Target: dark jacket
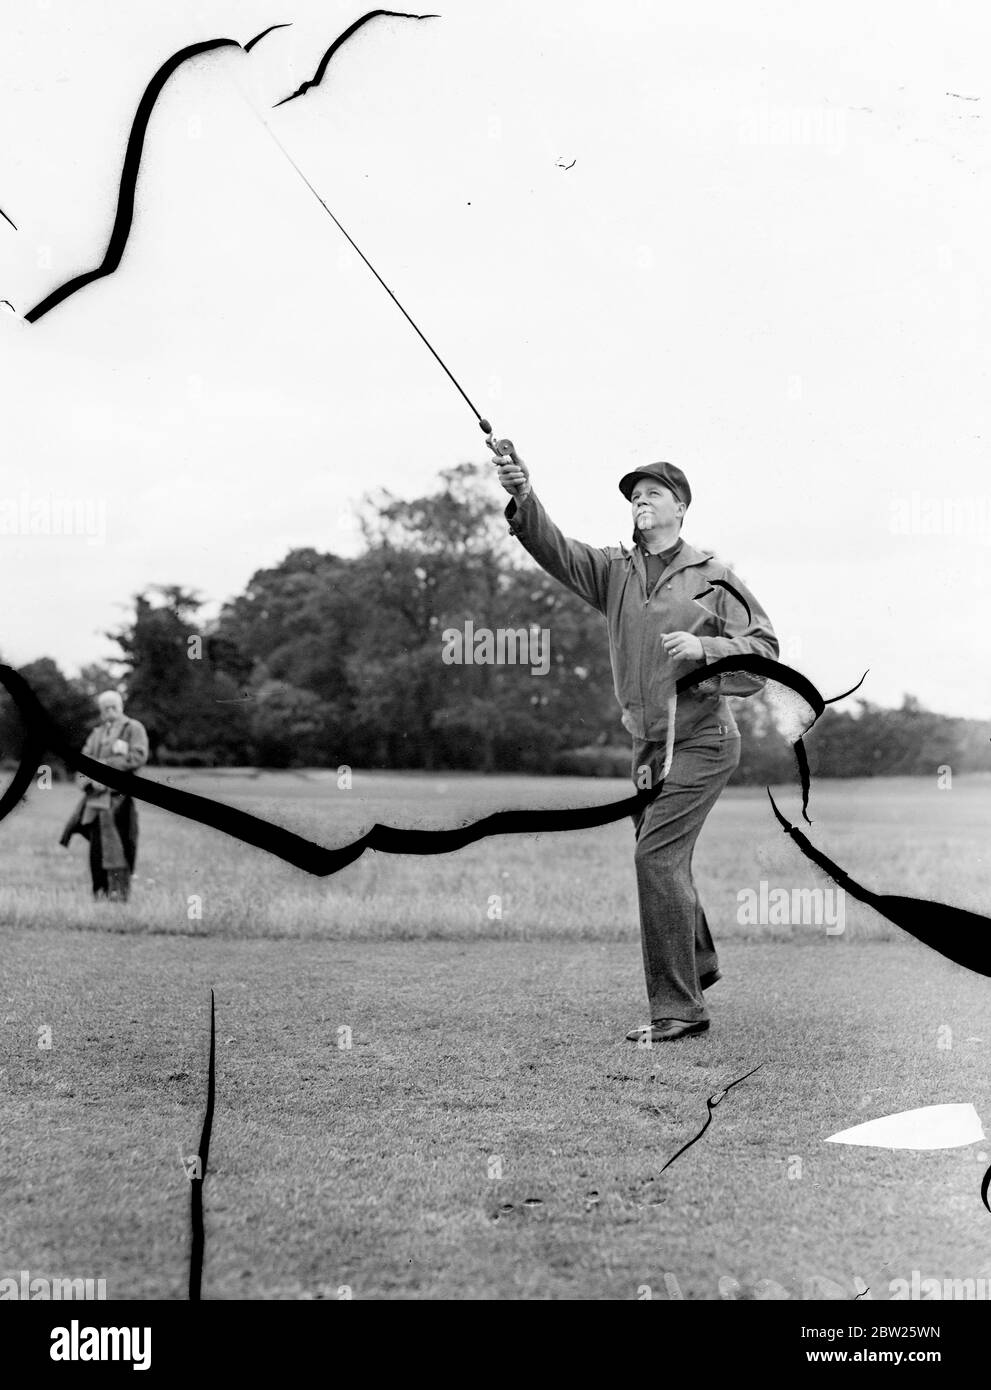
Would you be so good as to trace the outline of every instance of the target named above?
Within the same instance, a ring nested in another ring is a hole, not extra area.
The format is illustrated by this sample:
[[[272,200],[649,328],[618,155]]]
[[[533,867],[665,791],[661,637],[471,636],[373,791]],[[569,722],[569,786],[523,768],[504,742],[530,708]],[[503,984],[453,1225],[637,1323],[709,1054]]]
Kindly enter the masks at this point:
[[[736,728],[725,695],[752,695],[766,683],[760,678],[744,673],[722,674],[676,698],[675,685],[680,676],[726,657],[750,653],[776,659],[780,648],[766,613],[744,583],[712,556],[685,543],[647,597],[646,565],[639,548],[595,547],[563,536],[532,491],[521,504],[512,499],[505,510],[510,529],[544,570],[606,617],[615,690],[625,728],[635,737],[663,742],[667,736],[670,710],[675,709],[675,743],[706,735],[720,726]],[[661,647],[662,635],[682,630],[700,637],[705,655],[705,662],[674,660]],[[742,602],[712,580],[727,582],[742,596],[750,610],[749,620]]]

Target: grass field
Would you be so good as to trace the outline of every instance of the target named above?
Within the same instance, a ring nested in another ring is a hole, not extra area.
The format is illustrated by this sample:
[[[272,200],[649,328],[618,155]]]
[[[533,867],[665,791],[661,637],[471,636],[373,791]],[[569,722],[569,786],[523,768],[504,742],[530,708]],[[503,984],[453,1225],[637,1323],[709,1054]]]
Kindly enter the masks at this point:
[[[644,1008],[628,824],[569,835],[496,839],[439,859],[369,856],[331,880],[313,880],[227,838],[146,808],[134,901],[125,907],[89,901],[82,841],[67,853],[56,842],[75,793],[37,790],[0,828],[7,852],[0,907],[3,952],[0,1162],[0,1275],[106,1278],[109,1297],[184,1298],[190,1197],[179,1153],[194,1151],[204,1109],[210,987],[218,994],[217,1107],[206,1192],[206,1298],[335,1298],[346,1285],[356,1298],[553,1299],[719,1298],[741,1297],[855,1296],[855,1276],[885,1298],[892,1278],[987,1278],[991,1268],[980,1186],[991,1145],[918,1154],[824,1144],[826,1136],[871,1117],[944,1101],[969,1101],[991,1122],[987,981],[950,964],[849,901],[845,934],[827,939],[822,927],[740,927],[735,894],[761,881],[791,888],[825,883],[774,826],[764,793],[730,789],[709,819],[695,858],[725,977],[711,993],[712,1033],[645,1051],[621,1040]],[[988,781],[958,779],[950,793],[916,781],[816,784],[812,839],[869,886],[987,910]],[[504,806],[588,804],[628,794],[622,782],[357,775],[349,793],[323,774],[244,776],[171,773],[177,784],[228,800],[329,844],[342,844],[371,824],[446,825]],[[705,1122],[706,1098],[761,1062],[761,1070],[724,1097],[705,1136],[662,1174],[660,1168]],[[203,919],[188,918],[189,895],[202,898]],[[778,800],[794,819],[797,800],[789,787]]]
[[[134,899],[123,916],[90,903],[86,889],[85,843],[78,837],[68,852],[56,842],[77,796],[70,786],[34,792],[0,827],[8,867],[0,893],[0,920],[19,926],[108,930],[118,923],[125,931],[257,937],[635,940],[638,920],[631,860],[633,835],[629,821],[596,830],[538,837],[507,836],[481,842],[454,855],[414,857],[368,853],[339,875],[317,880],[229,837],[149,807],[141,807],[142,835]],[[946,901],[983,912],[988,903],[988,847],[991,829],[991,778],[956,779],[952,792],[938,792],[935,780],[898,779],[816,783],[810,809],[813,841],[854,876],[875,889]],[[352,790],[338,790],[336,774],[323,772],[241,775],[158,771],[150,775],[252,812],[332,847],[348,843],[375,823],[429,827],[455,826],[501,808],[596,805],[631,795],[630,783],[603,779],[355,774]],[[756,930],[736,924],[737,893],[765,881],[788,888],[828,884],[776,825],[763,790],[730,788],[706,823],[696,854],[696,876],[722,940],[737,934],[753,940]],[[847,901],[847,937],[901,936],[869,910]],[[798,825],[801,807],[794,787],[775,789],[779,806]],[[768,927],[756,934],[790,938],[792,928]],[[189,896],[201,898],[202,919],[190,918]]]

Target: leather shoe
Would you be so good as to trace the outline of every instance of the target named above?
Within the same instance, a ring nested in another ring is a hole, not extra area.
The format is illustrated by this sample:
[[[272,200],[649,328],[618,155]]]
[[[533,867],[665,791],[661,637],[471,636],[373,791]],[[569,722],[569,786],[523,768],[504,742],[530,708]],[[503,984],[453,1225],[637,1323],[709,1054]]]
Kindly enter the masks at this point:
[[[637,1042],[649,1038],[651,1043],[671,1041],[708,1031],[710,1024],[709,1019],[694,1022],[674,1019],[656,1019],[650,1025],[632,1029],[626,1036],[627,1040]]]

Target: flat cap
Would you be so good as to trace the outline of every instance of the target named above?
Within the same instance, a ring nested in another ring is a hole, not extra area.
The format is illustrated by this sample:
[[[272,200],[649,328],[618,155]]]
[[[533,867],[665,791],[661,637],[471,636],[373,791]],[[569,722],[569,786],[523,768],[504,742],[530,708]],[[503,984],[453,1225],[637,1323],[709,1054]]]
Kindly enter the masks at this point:
[[[632,491],[637,481],[646,478],[651,478],[660,482],[672,492],[676,498],[687,506],[691,503],[692,497],[690,486],[684,472],[675,465],[667,462],[660,462],[647,465],[625,475],[619,482],[619,489],[627,500],[631,500]]]

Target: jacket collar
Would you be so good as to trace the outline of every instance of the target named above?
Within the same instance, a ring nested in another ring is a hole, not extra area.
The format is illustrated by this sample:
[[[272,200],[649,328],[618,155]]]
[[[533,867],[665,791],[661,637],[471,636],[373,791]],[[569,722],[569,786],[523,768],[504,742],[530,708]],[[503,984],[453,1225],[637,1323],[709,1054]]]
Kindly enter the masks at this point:
[[[714,557],[714,552],[702,551],[683,541],[682,546],[665,573],[667,577],[689,567],[706,563]],[[641,547],[635,543],[629,552],[625,546],[621,548],[644,579],[646,579],[646,564]]]
[[[692,546],[687,542],[683,542],[681,549],[674,558],[668,570],[668,575],[689,567],[706,563],[713,558],[714,553],[700,550]]]

